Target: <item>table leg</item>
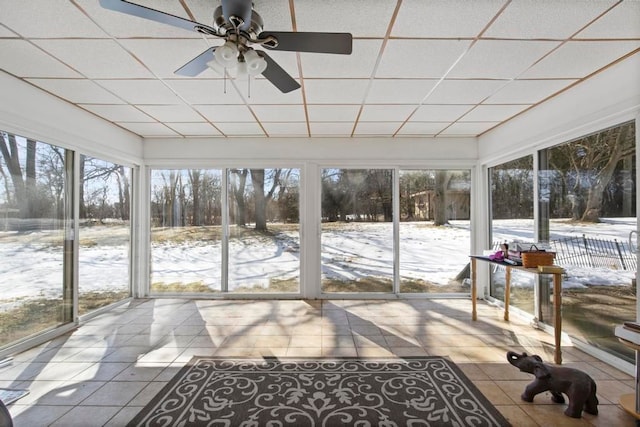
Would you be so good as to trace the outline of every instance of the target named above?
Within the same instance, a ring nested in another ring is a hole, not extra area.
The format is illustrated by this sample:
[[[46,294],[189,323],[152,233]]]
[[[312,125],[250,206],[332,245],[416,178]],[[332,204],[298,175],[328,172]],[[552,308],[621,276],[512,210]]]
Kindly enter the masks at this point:
[[[472,310],[472,320],[475,321],[477,320],[476,302],[477,296],[477,286],[476,279],[477,281],[476,264],[476,258],[471,258],[471,288]]]
[[[505,277],[505,281],[504,302],[504,320],[509,322],[509,315],[510,293],[511,270],[511,267],[507,266],[506,265]]]
[[[562,304],[561,299],[561,284],[562,278],[561,273],[555,273],[553,275],[554,315],[554,327],[555,349],[554,359],[556,364],[561,364],[562,360],[561,341],[562,325],[561,308]]]

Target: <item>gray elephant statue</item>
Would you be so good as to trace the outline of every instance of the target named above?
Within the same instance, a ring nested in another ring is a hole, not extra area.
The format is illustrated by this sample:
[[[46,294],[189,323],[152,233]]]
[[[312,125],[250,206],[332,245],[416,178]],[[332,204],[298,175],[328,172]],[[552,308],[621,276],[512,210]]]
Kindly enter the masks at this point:
[[[551,393],[553,403],[565,403],[563,393],[567,395],[569,402],[568,406],[564,413],[569,417],[580,418],[583,410],[589,414],[598,415],[598,400],[596,396],[596,383],[588,374],[576,369],[545,364],[538,355],[519,354],[510,350],[507,355],[508,362],[523,372],[535,375],[535,380],[528,385],[521,396],[522,400],[532,402],[537,394],[547,391]]]

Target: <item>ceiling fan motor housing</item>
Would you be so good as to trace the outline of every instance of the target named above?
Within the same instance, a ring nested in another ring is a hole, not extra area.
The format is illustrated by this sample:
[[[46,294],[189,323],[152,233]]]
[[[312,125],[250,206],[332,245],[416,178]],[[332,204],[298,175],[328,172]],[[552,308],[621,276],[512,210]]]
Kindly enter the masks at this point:
[[[262,18],[256,11],[252,10],[250,22],[242,22],[242,18],[234,15],[229,16],[229,20],[224,16],[222,6],[218,6],[214,11],[213,18],[213,23],[212,27],[215,29],[219,36],[225,36],[230,33],[236,33],[236,26],[241,35],[250,40],[255,42],[258,38],[258,35],[263,32],[264,23]]]

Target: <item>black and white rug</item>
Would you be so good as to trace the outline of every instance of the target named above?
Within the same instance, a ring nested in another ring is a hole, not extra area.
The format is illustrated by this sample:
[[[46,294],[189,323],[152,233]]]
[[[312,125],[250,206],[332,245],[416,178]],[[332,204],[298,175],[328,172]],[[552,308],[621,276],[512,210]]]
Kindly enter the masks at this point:
[[[454,363],[442,357],[428,357],[401,359],[319,359],[315,360],[243,359],[227,359],[211,357],[194,357],[131,422],[128,426],[227,426],[231,427],[294,426],[386,426],[510,426],[507,421],[470,381]]]

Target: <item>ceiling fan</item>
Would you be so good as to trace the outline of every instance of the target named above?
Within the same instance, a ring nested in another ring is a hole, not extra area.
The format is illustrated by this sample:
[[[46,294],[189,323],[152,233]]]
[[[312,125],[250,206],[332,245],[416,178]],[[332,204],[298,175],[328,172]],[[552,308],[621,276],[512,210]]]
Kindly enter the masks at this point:
[[[351,33],[292,32],[263,31],[263,21],[259,14],[255,11],[251,0],[221,0],[221,4],[214,9],[212,25],[206,25],[124,0],[99,0],[103,8],[143,18],[207,35],[214,36],[225,40],[224,44],[208,49],[174,72],[183,76],[195,76],[210,68],[225,74],[225,69],[238,67],[246,70],[249,75],[261,74],[282,92],[287,93],[297,89],[301,86],[263,50],[255,50],[251,45],[258,45],[269,50],[338,54],[352,54],[352,37]]]

